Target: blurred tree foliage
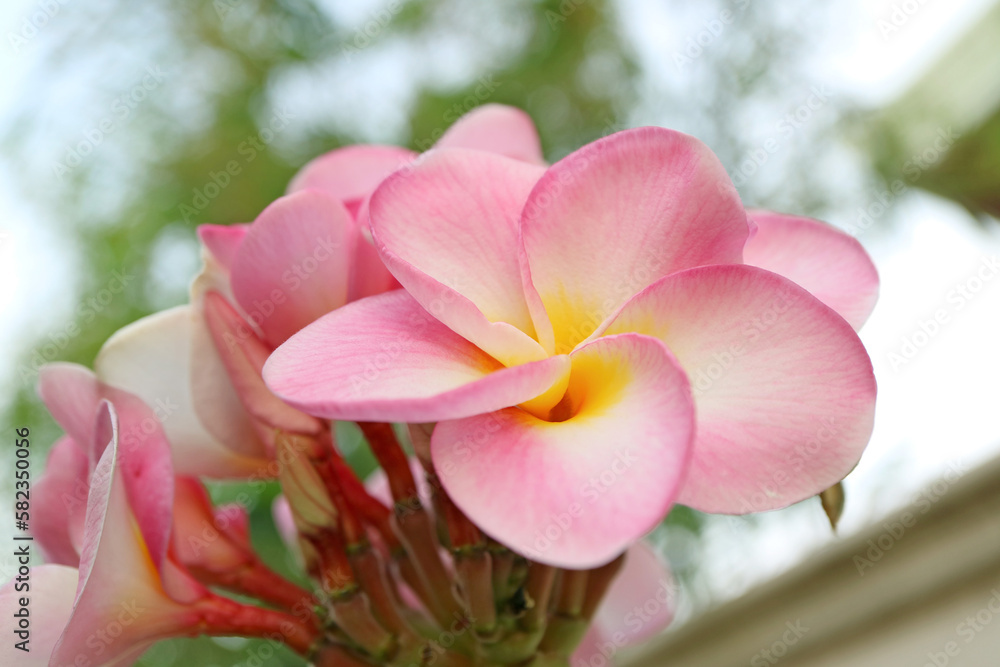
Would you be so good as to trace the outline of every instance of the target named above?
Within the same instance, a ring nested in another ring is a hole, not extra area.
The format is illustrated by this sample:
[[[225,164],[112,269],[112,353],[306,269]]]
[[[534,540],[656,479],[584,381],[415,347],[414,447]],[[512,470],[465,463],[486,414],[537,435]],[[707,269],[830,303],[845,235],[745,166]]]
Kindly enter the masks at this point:
[[[149,0],[143,3],[110,0],[66,5],[58,23],[46,32],[46,54],[16,123],[3,139],[23,181],[24,191],[59,222],[59,233],[76,248],[81,268],[73,283],[80,301],[101,290],[115,269],[134,277],[125,290],[61,346],[40,339],[19,359],[17,394],[8,422],[31,425],[39,443],[55,440],[57,429],[33,394],[37,364],[59,359],[90,365],[102,343],[115,330],[155,310],[185,302],[189,267],[195,267],[197,224],[247,222],[283,192],[291,176],[308,159],[334,147],[361,141],[394,141],[396,130],[358,132],[356,123],[342,122],[344,106],[357,118],[377,110],[347,87],[337,88],[334,121],[317,123],[281,95],[294,88],[300,102],[331,95],[317,69],[362,68],[366,59],[388,58],[391,68],[459,35],[491,46],[452,73],[413,78],[402,136],[413,148],[424,149],[461,113],[484,102],[502,102],[526,109],[536,119],[548,158],[557,159],[581,144],[639,121],[660,123],[681,118],[683,129],[703,137],[729,166],[738,165],[757,139],[745,137],[734,113],[749,99],[777,97],[779,104],[798,103],[808,86],[796,56],[807,40],[806,18],[781,19],[774,0],[749,3],[744,18],[725,34],[725,48],[707,49],[697,63],[697,92],[663,87],[676,63],[662,62],[666,76],[655,77],[639,68],[633,46],[621,27],[621,6],[602,0],[515,0],[503,3],[462,3],[457,0],[398,0],[373,7],[359,20],[343,6],[300,0]],[[262,664],[294,664],[285,651],[266,659],[259,643],[199,641],[158,644],[142,664],[233,664],[255,654]],[[754,203],[795,202],[801,212],[823,210],[823,190],[807,169],[791,169],[799,175],[769,192],[765,184],[747,186]],[[95,118],[120,111],[113,130],[85,155],[72,156],[89,125],[59,129],[68,107]],[[277,567],[288,570],[290,563],[280,558],[264,502],[254,514],[254,534]],[[161,67],[163,83],[154,75],[139,102],[123,82],[138,82]],[[683,509],[674,522],[696,534],[704,518]],[[719,1],[701,6],[707,17],[744,4]],[[793,162],[806,165],[813,155],[805,144],[792,152]],[[290,129],[275,130],[275,121],[291,105]],[[237,175],[219,176],[233,160],[241,167]],[[126,93],[126,112],[108,101]],[[57,149],[39,149],[55,132]],[[181,265],[186,275],[163,276]],[[232,491],[221,487],[215,493],[222,498]]]

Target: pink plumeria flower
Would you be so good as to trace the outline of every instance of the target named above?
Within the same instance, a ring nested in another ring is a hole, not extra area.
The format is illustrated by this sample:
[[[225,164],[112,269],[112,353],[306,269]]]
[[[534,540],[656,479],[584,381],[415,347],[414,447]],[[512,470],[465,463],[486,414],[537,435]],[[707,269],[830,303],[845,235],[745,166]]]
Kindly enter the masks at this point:
[[[156,413],[133,394],[103,383],[87,368],[71,363],[52,363],[41,368],[38,392],[55,419],[67,432],[51,449],[45,472],[36,485],[35,536],[47,562],[78,567],[85,528],[85,514],[99,451],[90,449],[93,430],[92,417],[102,400],[113,402],[119,419],[118,438],[129,455],[137,449],[169,457],[171,449]],[[166,483],[151,488],[146,494],[163,494],[173,505],[160,511],[173,526],[172,540],[174,557],[185,566],[220,572],[254,564],[258,562],[248,539],[245,508],[233,506],[212,509],[203,485],[194,478],[172,476],[172,466],[168,460],[157,465],[171,474]]]
[[[242,605],[214,594],[193,578],[171,544],[172,526],[176,526],[174,484],[170,447],[151,410],[135,397],[100,383],[88,370],[71,364],[53,364],[42,369],[39,392],[57,420],[69,433],[52,450],[45,476],[39,481],[32,528],[39,545],[51,563],[31,569],[31,591],[18,591],[14,579],[0,590],[0,611],[6,615],[16,609],[24,593],[31,595],[33,615],[45,620],[43,631],[32,634],[29,654],[7,644],[3,647],[4,664],[49,665],[129,665],[155,641],[170,637],[194,636],[205,632],[218,635],[280,636],[305,654],[317,637],[313,627],[287,614]],[[232,552],[241,541],[239,523],[233,523],[232,539],[216,541],[198,561],[218,566],[223,549]]]
[[[171,519],[174,487],[169,445],[154,411],[134,395],[102,383],[87,367],[61,362],[43,366],[39,374],[38,393],[56,421],[66,433],[52,448],[45,471],[35,487],[38,501],[35,505],[33,532],[47,562],[79,567],[87,529],[87,513],[98,463],[107,450],[110,436],[95,419],[103,403],[114,404],[115,427],[113,435],[123,450],[123,462],[130,472],[155,476],[157,482],[164,475],[163,483],[151,484],[138,500],[142,516],[149,521],[153,553],[166,553]]]
[[[158,313],[127,326],[106,342],[94,365],[101,380],[136,394],[151,405],[167,404],[173,411],[163,424],[175,449],[174,462],[179,474],[218,477],[274,477],[272,433],[276,430],[315,436],[323,424],[275,399],[264,386],[259,373],[267,354],[304,326],[351,301],[399,287],[367,237],[368,199],[385,176],[412,161],[417,154],[401,148],[361,144],[335,150],[308,163],[291,182],[287,195],[274,201],[250,225],[204,225],[199,228],[204,268],[192,284],[190,304]],[[535,163],[542,160],[537,134],[527,114],[510,107],[487,104],[462,117],[436,144],[494,152]]]
[[[878,282],[870,260],[857,243],[816,222],[758,214],[753,226],[723,167],[707,147],[689,136],[659,128],[643,128],[615,134],[584,147],[548,168],[484,153],[456,150],[433,151],[384,181],[370,200],[371,230],[381,257],[405,289],[364,299],[324,316],[286,341],[268,360],[263,375],[273,392],[305,412],[330,419],[438,423],[430,442],[433,461],[444,488],[466,515],[494,539],[535,560],[562,567],[589,568],[608,562],[658,523],[676,500],[708,512],[735,513],[779,508],[812,496],[842,479],[854,467],[871,434],[876,386],[870,360],[846,315],[858,326],[873,304]],[[775,272],[744,263],[744,246],[750,261],[763,267],[788,268],[817,295]]]
[[[171,449],[156,414],[136,396],[100,382],[92,371],[76,364],[55,363],[44,366],[40,373],[39,393],[56,420],[68,433],[53,446],[44,473],[36,485],[35,536],[47,562],[78,567],[85,528],[85,515],[96,458],[94,454],[78,444],[91,438],[92,426],[88,417],[98,409],[101,399],[113,402],[119,416],[119,440],[127,450],[144,449],[169,454]],[[170,551],[172,558],[201,581],[253,596],[290,610],[313,604],[309,594],[281,578],[263,564],[251,545],[247,509],[238,503],[214,508],[203,484],[197,478],[180,476],[148,492],[172,496]]]

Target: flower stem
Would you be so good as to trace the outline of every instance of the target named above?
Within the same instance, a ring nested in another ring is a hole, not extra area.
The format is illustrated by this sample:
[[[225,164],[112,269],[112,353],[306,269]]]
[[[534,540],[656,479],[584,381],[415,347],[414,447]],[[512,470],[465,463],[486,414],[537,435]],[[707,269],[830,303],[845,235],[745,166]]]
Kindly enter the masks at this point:
[[[267,639],[284,643],[301,655],[307,656],[321,636],[318,628],[314,625],[284,612],[241,604],[217,595],[211,594],[197,603],[201,616],[198,626],[199,633],[214,636],[240,636]]]
[[[345,647],[333,644],[326,644],[319,648],[312,656],[312,664],[316,667],[378,667],[378,663],[373,662],[357,655]]]
[[[400,614],[397,605],[398,596],[390,588],[381,562],[371,548],[363,528],[356,515],[355,509],[343,492],[343,481],[335,468],[328,465],[334,458],[330,457],[324,464],[321,474],[326,483],[328,492],[337,510],[340,529],[347,543],[346,547],[350,566],[362,590],[367,594],[378,621],[388,630],[398,636],[402,635],[415,638],[415,634]]]
[[[341,538],[338,534],[326,533],[322,540],[314,541],[320,556],[321,571],[320,582],[328,597],[326,604],[337,626],[356,644],[373,656],[383,657],[394,649],[395,639],[373,616],[367,598],[360,589]]]
[[[486,541],[479,529],[467,518],[442,489],[440,495],[440,503],[444,512],[456,573],[475,633],[479,639],[491,641],[498,628],[492,578],[492,562]]]
[[[628,552],[626,552],[607,564],[598,568],[590,570],[587,579],[587,588],[580,614],[587,622],[591,621],[612,582],[621,570]]]
[[[516,557],[509,549],[491,541],[489,547],[493,567],[492,576],[492,583],[494,594],[494,599],[497,605],[501,606],[505,604],[512,593],[510,589],[510,580]]]
[[[401,500],[417,496],[417,489],[407,455],[401,446],[390,424],[373,422],[357,422],[368,442],[374,455],[385,472],[393,498],[397,503]]]
[[[426,602],[438,623],[446,626],[455,614],[461,614],[462,610],[452,594],[451,580],[438,552],[438,544],[430,519],[418,496],[416,483],[406,454],[389,424],[369,422],[358,422],[373,452],[386,474],[395,504],[394,523],[397,535],[405,547],[431,598]]]
[[[220,587],[230,591],[258,599],[266,603],[291,612],[297,615],[309,615],[314,617],[312,609],[317,602],[311,593],[289,581],[273,571],[260,561],[248,563],[224,572],[216,572],[188,565],[188,570],[203,584]]]

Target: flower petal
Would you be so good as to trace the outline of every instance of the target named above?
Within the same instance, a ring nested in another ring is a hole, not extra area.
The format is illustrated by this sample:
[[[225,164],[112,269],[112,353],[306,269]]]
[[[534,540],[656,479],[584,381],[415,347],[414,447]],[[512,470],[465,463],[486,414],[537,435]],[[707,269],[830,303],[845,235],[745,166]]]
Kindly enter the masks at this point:
[[[204,224],[197,227],[197,234],[204,247],[226,272],[230,271],[239,248],[250,226],[246,224],[226,225]]]
[[[75,411],[91,413],[90,428],[78,436],[87,446],[70,455],[74,460],[73,478],[86,484],[88,471],[102,456],[111,438],[106,419],[93,417],[103,413],[102,401],[113,401],[122,445],[122,467],[133,508],[140,520],[140,526],[154,562],[159,564],[165,554],[169,531],[173,489],[170,459],[170,448],[156,415],[139,397],[101,382],[88,368],[68,363],[56,363],[45,366],[40,375],[40,393],[55,405],[71,403]],[[82,500],[69,496],[63,511],[67,520],[79,520],[69,508],[70,500]],[[169,471],[167,476],[150,485],[149,476],[158,476],[161,470]],[[69,523],[67,530],[71,537],[79,528]],[[61,401],[62,392],[71,398]],[[85,468],[80,473],[81,457]],[[66,487],[67,492],[77,492]]]
[[[93,431],[94,415],[98,404],[101,399],[99,385],[93,373],[84,367],[77,364],[62,362],[55,362],[43,365],[39,370],[37,391],[40,397],[55,420],[63,429],[69,437],[82,447],[89,460],[89,447]]]
[[[222,444],[199,419],[192,391],[194,356],[191,349],[195,328],[195,315],[190,306],[181,306],[142,319],[120,330],[105,343],[95,361],[95,368],[102,381],[135,394],[160,413],[164,430],[172,446],[174,467],[178,474],[203,475],[214,477],[247,477],[267,464],[264,446],[255,435],[240,405],[217,401],[204,406],[215,410],[215,419],[229,423],[242,419],[246,429],[235,431],[244,435],[243,439]],[[206,326],[204,334],[208,346],[212,345]],[[220,372],[222,380],[226,379],[224,369]],[[207,392],[200,395],[213,396]]]
[[[318,190],[305,190],[280,198],[266,208],[250,227],[234,260],[231,277],[233,293],[253,324],[260,327],[266,339],[274,348],[304,326],[346,302],[349,274],[349,261],[356,239],[354,226],[349,213],[337,200]]]
[[[231,285],[231,268],[249,225],[224,226],[202,225],[198,232],[203,244],[202,253],[203,267],[192,283],[190,290],[190,381],[193,407],[197,417],[210,436],[238,452],[258,450],[259,442],[256,426],[231,381],[205,320],[205,298],[208,293],[219,293],[231,304],[237,304]],[[257,335],[260,330],[245,322],[243,326],[248,335]],[[246,320],[247,314],[240,310],[240,316]]]
[[[373,243],[364,233],[364,228],[359,228],[356,238],[355,248],[352,257],[349,285],[347,298],[349,302],[399,288],[399,284],[386,267]]]
[[[570,365],[566,357],[555,357],[508,369],[432,317],[407,292],[400,290],[355,302],[329,314],[296,334],[270,356],[262,374],[269,388],[282,399],[310,414],[333,419],[372,421],[427,422],[468,416],[528,401],[564,379]]]
[[[181,564],[188,568],[198,567],[213,572],[234,569],[251,561],[251,557],[241,544],[233,541],[227,534],[219,529],[209,495],[200,481],[195,478],[182,476],[176,479],[176,491],[173,512],[173,532],[172,536],[173,552]]]
[[[288,551],[294,555],[297,562],[301,565],[303,561],[299,543],[300,536],[296,526],[290,505],[287,498],[283,495],[279,495],[272,501],[271,514],[277,530]]]
[[[183,627],[180,616],[185,610],[164,594],[159,578],[159,572],[142,537],[141,526],[131,508],[118,437],[117,417],[111,404],[104,403],[98,418],[98,432],[110,434],[111,440],[93,474],[87,512],[84,543],[81,555],[79,584],[72,614],[52,655],[53,664],[76,664],[80,655],[98,664],[106,664],[141,647],[152,639]],[[104,630],[104,636],[109,637],[112,624],[120,632],[113,641],[95,640],[97,630]],[[169,468],[159,473],[170,475]]]
[[[445,324],[506,365],[538,360],[546,353],[532,338],[535,330],[525,301],[518,258],[518,221],[524,201],[543,169],[495,155],[470,151],[434,151],[423,157],[412,169],[402,170],[387,179],[371,199],[372,233],[385,265],[422,306]]]
[[[126,490],[129,507],[134,516],[148,556],[156,567],[160,567],[166,555],[171,530],[174,486],[174,479],[170,447],[154,414],[140,399],[123,391],[107,388],[103,393],[107,398],[98,406],[94,430],[95,452],[100,451],[103,458],[104,448],[114,441],[118,446],[117,469]]]
[[[485,104],[474,109],[457,120],[435,144],[435,148],[466,148],[493,153],[536,164],[544,164],[539,138],[532,119],[522,110],[509,106],[497,104]]]
[[[56,442],[50,451],[44,473],[35,484],[32,505],[32,532],[47,562],[75,567],[79,564],[79,552],[84,522],[88,488],[89,467],[86,453],[72,438],[65,436]]]
[[[15,590],[16,580],[12,579],[0,588],[0,615],[6,623],[15,625],[14,638],[8,635],[0,648],[0,664],[21,667],[48,667],[53,650],[72,612],[79,571],[74,567],[52,564],[34,566],[30,571],[30,614],[34,621],[24,637],[17,635],[17,621],[13,615],[21,610],[20,599],[26,596],[24,592]],[[27,640],[24,645],[28,650],[23,651],[15,647],[23,640]]]
[[[764,211],[749,211],[750,216],[757,225],[757,231],[748,241],[744,249],[744,262],[779,274],[803,287],[846,319],[856,330],[860,328],[873,310],[878,297],[879,281],[877,270],[864,248],[856,239],[832,226],[818,220]]]
[[[679,501],[706,512],[739,513],[776,509],[807,498],[840,481],[856,464],[871,435],[876,388],[870,360],[860,340],[845,320],[797,285],[776,274],[751,266],[728,265],[696,268],[664,278],[626,304],[604,333],[636,331],[661,338],[676,356],[690,377],[697,407],[698,424],[693,463]]]
[[[583,147],[549,168],[533,190],[524,209],[521,226],[531,283],[537,290],[555,332],[555,352],[567,352],[583,340],[629,298],[666,274],[704,264],[739,263],[748,233],[746,213],[721,163],[705,145],[690,136],[661,128],[649,127],[617,133]]]
[[[358,203],[371,194],[384,178],[416,157],[414,152],[399,147],[376,145],[356,145],[333,150],[307,163],[292,180],[286,191],[290,194],[307,189],[317,189],[340,201],[353,213],[357,211]]]
[[[622,633],[626,638],[627,645],[642,642],[665,629],[672,621],[674,616],[677,585],[669,569],[649,545],[645,542],[640,542],[629,548],[622,569],[613,581],[599,607],[593,622],[605,637],[613,637],[617,633]],[[637,608],[643,610],[641,615],[634,614]]]
[[[320,421],[295,409],[279,399],[265,386],[260,373],[269,351],[264,344],[248,326],[231,305],[218,293],[213,292],[206,295],[204,306],[205,318],[212,335],[216,350],[223,361],[226,375],[234,387],[243,405],[266,430],[278,429],[284,432],[316,435],[325,428]]]
[[[592,342],[573,353],[571,378],[564,403],[570,416],[563,421],[544,421],[516,408],[438,424],[432,434],[431,451],[436,471],[446,491],[470,519],[498,541],[536,561],[569,568],[590,568],[609,562],[663,519],[677,494],[688,462],[694,430],[693,404],[686,376],[660,341],[644,336],[625,334]]]

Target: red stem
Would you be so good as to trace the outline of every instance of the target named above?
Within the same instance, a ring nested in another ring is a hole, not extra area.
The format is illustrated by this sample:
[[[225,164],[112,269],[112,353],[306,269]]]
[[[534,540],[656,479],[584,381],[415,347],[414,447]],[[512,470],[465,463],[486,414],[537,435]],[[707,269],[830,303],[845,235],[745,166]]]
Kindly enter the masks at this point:
[[[320,630],[315,626],[287,613],[259,607],[244,605],[220,596],[212,594],[197,603],[200,608],[201,616],[198,628],[200,633],[212,636],[238,636],[267,639],[284,643],[301,655],[307,656],[321,636]]]
[[[398,503],[417,497],[417,487],[405,452],[402,448],[390,424],[370,422],[357,422],[367,440],[373,453],[386,474],[394,500]]]
[[[317,603],[311,593],[287,580],[258,561],[224,572],[215,572],[200,568],[188,566],[188,570],[201,582],[210,586],[217,586],[237,593],[246,595],[291,612],[300,617],[315,617],[312,608]]]

